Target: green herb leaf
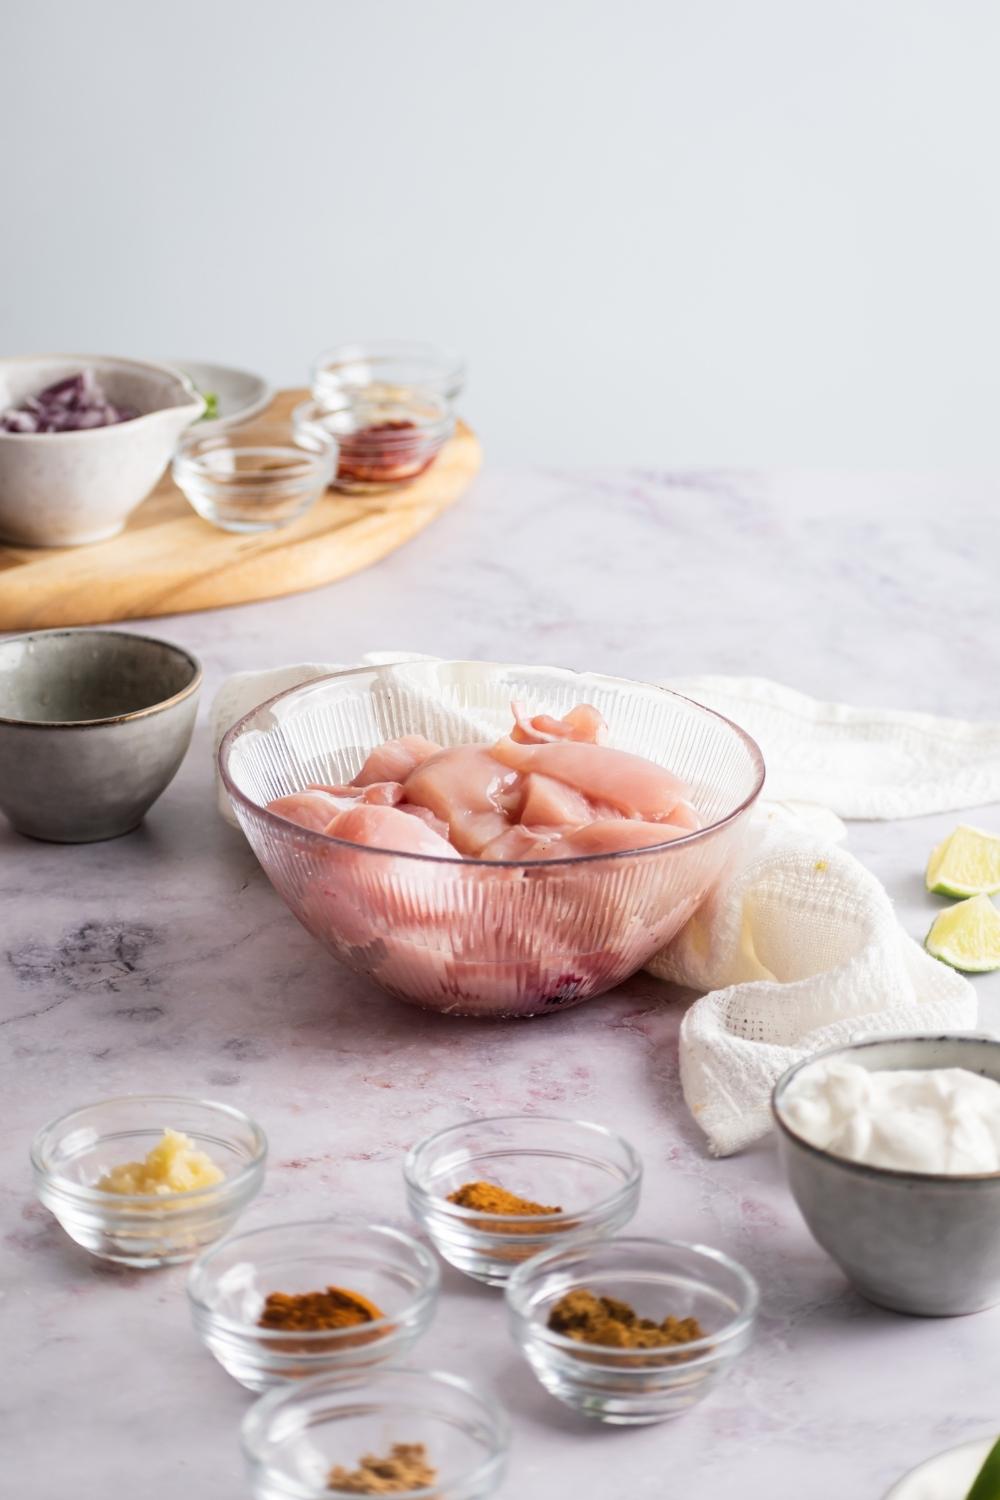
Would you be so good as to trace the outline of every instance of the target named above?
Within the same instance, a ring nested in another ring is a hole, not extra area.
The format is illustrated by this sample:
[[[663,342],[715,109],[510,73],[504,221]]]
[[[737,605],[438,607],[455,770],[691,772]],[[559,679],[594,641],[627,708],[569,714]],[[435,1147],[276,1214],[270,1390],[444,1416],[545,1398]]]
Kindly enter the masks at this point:
[[[206,404],[205,409],[200,420],[211,420],[217,418],[219,413],[217,393],[206,391],[201,393]]]
[[[998,1439],[989,1453],[965,1500],[1000,1500],[1000,1439]]]

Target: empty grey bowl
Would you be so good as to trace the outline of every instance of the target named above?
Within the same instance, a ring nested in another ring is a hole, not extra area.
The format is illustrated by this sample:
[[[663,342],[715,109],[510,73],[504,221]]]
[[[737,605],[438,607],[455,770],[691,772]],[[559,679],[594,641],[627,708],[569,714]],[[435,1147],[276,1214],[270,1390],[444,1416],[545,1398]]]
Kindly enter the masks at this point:
[[[185,650],[170,643],[130,633],[92,629],[41,631],[0,641],[0,808],[19,833],[54,842],[88,842],[116,837],[135,828],[175,775],[190,743],[202,675],[199,662]]]
[[[968,1034],[947,1036],[914,1036],[867,1040],[823,1052],[790,1068],[777,1083],[772,1102],[782,1156],[794,1198],[816,1240],[835,1260],[859,1292],[873,1302],[896,1311],[926,1316],[947,1316],[977,1312],[1000,1302],[1000,1173],[969,1175],[920,1174],[852,1162],[811,1144],[793,1131],[783,1114],[783,1098],[796,1075],[819,1060],[840,1057],[871,1071],[957,1067],[1000,1081],[1000,1040]]]

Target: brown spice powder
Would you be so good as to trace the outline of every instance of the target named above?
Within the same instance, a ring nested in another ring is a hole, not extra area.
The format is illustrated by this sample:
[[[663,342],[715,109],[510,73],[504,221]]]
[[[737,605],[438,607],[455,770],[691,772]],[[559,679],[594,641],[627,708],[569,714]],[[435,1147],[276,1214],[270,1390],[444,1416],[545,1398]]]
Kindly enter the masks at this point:
[[[658,1349],[683,1345],[706,1336],[697,1319],[691,1317],[679,1319],[669,1315],[659,1323],[640,1317],[628,1303],[597,1295],[585,1289],[578,1289],[568,1293],[552,1307],[548,1321],[549,1329],[581,1343],[620,1349]]]
[[[318,1331],[343,1329],[372,1322],[385,1316],[381,1310],[367,1299],[353,1291],[331,1286],[322,1291],[294,1294],[275,1292],[268,1295],[257,1325],[262,1328],[286,1331]]]
[[[504,1215],[546,1215],[562,1212],[559,1206],[547,1206],[518,1196],[497,1185],[483,1181],[474,1181],[464,1184],[448,1196],[448,1201],[459,1206],[485,1213]]]
[[[327,1482],[327,1489],[341,1494],[372,1495],[396,1494],[433,1485],[437,1479],[437,1470],[427,1462],[426,1450],[424,1444],[394,1443],[388,1456],[363,1455],[357,1469],[350,1470],[338,1465],[331,1470]]]

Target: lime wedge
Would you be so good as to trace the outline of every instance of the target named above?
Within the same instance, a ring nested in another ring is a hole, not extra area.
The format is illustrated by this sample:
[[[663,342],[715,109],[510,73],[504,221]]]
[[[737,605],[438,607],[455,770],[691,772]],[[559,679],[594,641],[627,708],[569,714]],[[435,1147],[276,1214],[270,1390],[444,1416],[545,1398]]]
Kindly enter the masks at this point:
[[[989,972],[1000,968],[1000,913],[987,895],[977,895],[947,908],[936,918],[925,940],[925,949],[934,957],[963,972]]]
[[[926,887],[933,893],[958,898],[1000,892],[1000,838],[968,825],[960,825],[949,837],[932,851],[926,873]]]
[[[1000,1500],[1000,1439],[989,1453],[965,1500]]]

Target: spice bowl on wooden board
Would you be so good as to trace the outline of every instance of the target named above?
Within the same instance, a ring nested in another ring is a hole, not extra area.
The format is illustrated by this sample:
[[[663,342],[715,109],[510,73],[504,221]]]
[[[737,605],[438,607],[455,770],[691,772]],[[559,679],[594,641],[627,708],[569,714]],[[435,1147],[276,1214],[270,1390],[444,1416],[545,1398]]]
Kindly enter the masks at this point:
[[[0,809],[20,834],[53,842],[80,843],[114,838],[133,830],[175,776],[191,740],[202,676],[200,664],[189,652],[171,643],[126,632],[80,628],[37,632],[0,641]]]
[[[476,1384],[450,1374],[411,1367],[382,1369],[360,1379],[327,1374],[269,1393],[256,1402],[242,1422],[241,1438],[254,1500],[329,1500],[331,1493],[379,1493],[377,1485],[358,1482],[357,1468],[376,1468],[378,1455],[418,1458],[418,1484],[382,1486],[381,1491],[439,1500],[485,1500],[496,1492],[505,1474],[510,1437],[508,1417],[502,1406]]]
[[[508,1282],[506,1296],[513,1335],[543,1387],[561,1402],[586,1416],[613,1425],[648,1425],[677,1417],[705,1398],[726,1375],[751,1341],[759,1300],[758,1286],[748,1271],[721,1252],[704,1246],[649,1238],[620,1238],[604,1242],[576,1243],[544,1251],[518,1268]],[[591,1318],[578,1316],[568,1300],[574,1292],[584,1304],[603,1304],[605,1331]]]
[[[5,415],[20,409],[32,425],[0,430],[0,540],[22,546],[45,547],[79,546],[113,537],[121,531],[130,513],[144,500],[162,474],[180,434],[205,411],[205,403],[182,373],[166,365],[95,355],[50,355],[0,358],[0,407]],[[59,388],[78,380],[88,391],[86,409],[64,414],[80,425],[52,427],[41,410],[31,413],[40,396],[55,392],[54,402],[60,402]]]
[[[410,392],[430,393],[453,405],[464,389],[466,374],[465,359],[454,350],[424,342],[393,340],[370,340],[334,346],[320,355],[312,367],[312,393],[314,400],[327,409],[338,406],[359,392],[400,395]]]
[[[373,494],[410,483],[429,469],[455,430],[455,418],[449,404],[441,397],[426,392],[380,393],[363,392],[350,396],[332,410],[314,401],[303,403],[293,411],[293,423],[302,444],[335,445],[339,456],[331,483],[334,489],[351,494]]]
[[[142,1270],[187,1262],[228,1232],[259,1191],[263,1181],[268,1142],[260,1126],[238,1109],[210,1101],[170,1095],[136,1095],[109,1099],[71,1111],[42,1128],[32,1143],[31,1158],[37,1195],[74,1241],[97,1257]]]
[[[942,1093],[936,1110],[928,1099],[914,1117],[899,1102],[881,1122],[872,1120],[869,1099],[850,1099],[851,1133],[858,1141],[873,1136],[897,1146],[897,1167],[850,1159],[810,1140],[794,1106],[795,1095],[816,1071],[840,1063],[884,1079],[901,1070],[912,1076],[943,1069],[1000,1083],[1000,1041],[988,1035],[958,1034],[869,1038],[821,1053],[793,1066],[778,1081],[772,1098],[779,1148],[792,1194],[813,1236],[865,1298],[894,1311],[933,1318],[979,1312],[1000,1302],[1000,1172],[913,1170],[940,1132],[957,1133],[956,1105]],[[965,1141],[974,1147],[981,1123],[965,1114]]]
[[[404,1173],[410,1209],[444,1259],[470,1277],[493,1286],[503,1286],[519,1264],[571,1234],[612,1236],[633,1217],[639,1202],[643,1165],[630,1143],[599,1124],[537,1115],[517,1115],[467,1121],[440,1131],[415,1146],[405,1158]]]
[[[246,535],[268,531],[292,524],[309,510],[329,486],[336,470],[337,448],[332,434],[317,429],[306,443],[292,422],[270,422],[218,429],[204,436],[195,428],[179,446],[171,468],[174,481],[199,517],[222,530]]]
[[[441,1274],[434,1256],[409,1235],[390,1226],[336,1218],[263,1227],[234,1235],[205,1253],[190,1270],[188,1293],[193,1325],[208,1349],[234,1379],[255,1392],[322,1373],[355,1374],[404,1357],[429,1326],[436,1304]]]

